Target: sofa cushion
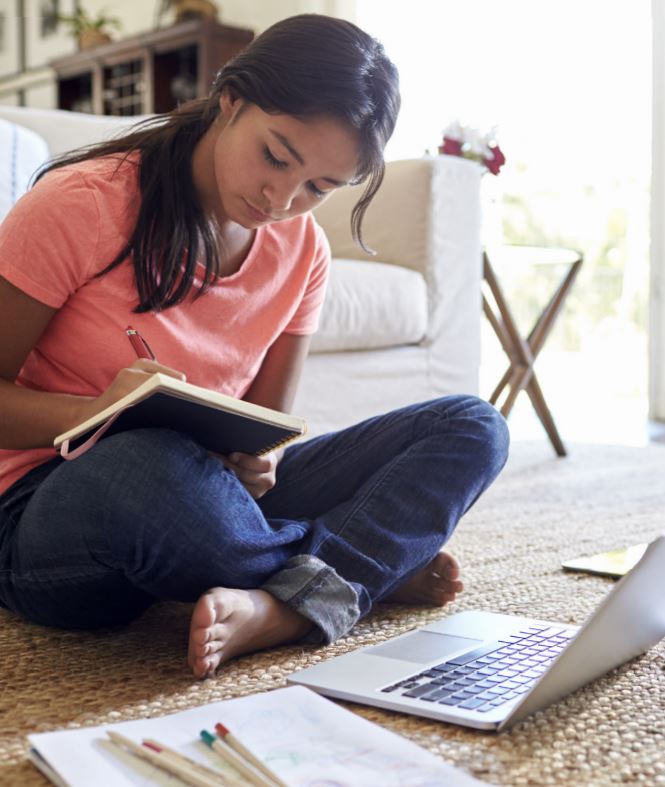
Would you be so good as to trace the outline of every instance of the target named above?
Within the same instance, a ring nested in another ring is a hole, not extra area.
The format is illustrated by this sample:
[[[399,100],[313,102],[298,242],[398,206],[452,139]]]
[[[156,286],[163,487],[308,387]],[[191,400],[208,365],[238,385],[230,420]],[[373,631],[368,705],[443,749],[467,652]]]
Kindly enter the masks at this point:
[[[319,329],[312,341],[312,352],[326,352],[382,348],[418,343],[424,338],[427,327],[427,296],[425,280],[420,273],[396,265],[345,259],[333,259],[328,290],[322,312]]]
[[[30,180],[35,171],[45,162],[48,156],[48,150],[46,142],[36,133],[21,126],[0,118],[0,150],[2,154],[0,158],[0,222],[20,197],[27,191]]]

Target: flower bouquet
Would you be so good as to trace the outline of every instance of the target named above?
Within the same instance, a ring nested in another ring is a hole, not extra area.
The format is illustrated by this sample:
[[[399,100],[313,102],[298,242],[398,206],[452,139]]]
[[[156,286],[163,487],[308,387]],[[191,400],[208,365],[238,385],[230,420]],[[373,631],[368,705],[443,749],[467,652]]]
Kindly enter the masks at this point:
[[[458,156],[479,162],[487,168],[492,174],[497,175],[505,162],[505,157],[496,140],[494,127],[489,132],[483,133],[473,128],[463,125],[458,121],[454,121],[443,130],[443,142],[438,148],[439,154]]]

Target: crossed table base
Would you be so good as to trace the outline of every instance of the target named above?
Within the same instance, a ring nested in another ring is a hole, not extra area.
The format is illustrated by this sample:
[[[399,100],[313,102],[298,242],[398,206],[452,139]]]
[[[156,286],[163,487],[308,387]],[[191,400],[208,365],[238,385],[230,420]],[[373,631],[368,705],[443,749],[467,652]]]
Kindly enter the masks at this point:
[[[527,337],[522,337],[518,329],[487,252],[483,252],[483,274],[488,289],[483,294],[483,309],[509,360],[509,366],[494,389],[489,401],[496,406],[504,390],[506,395],[499,409],[506,418],[511,411],[518,395],[522,390],[526,392],[558,456],[566,456],[566,450],[546,401],[534,370],[534,362],[542,349],[579,271],[583,258],[580,253],[567,249],[518,246],[513,248],[524,254],[533,253],[534,263],[539,256],[547,264],[563,264],[567,266],[565,274]]]

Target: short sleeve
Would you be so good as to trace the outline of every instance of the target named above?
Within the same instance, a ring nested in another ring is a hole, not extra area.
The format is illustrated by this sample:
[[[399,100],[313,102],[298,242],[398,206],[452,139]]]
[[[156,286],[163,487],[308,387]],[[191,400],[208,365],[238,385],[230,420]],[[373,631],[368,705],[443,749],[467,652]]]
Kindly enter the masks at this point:
[[[331,253],[329,242],[323,230],[316,222],[314,218],[310,216],[314,238],[314,249],[309,277],[305,292],[296,312],[285,329],[285,333],[300,335],[307,335],[315,333],[318,328],[321,310],[325,297],[330,269]]]
[[[0,226],[0,275],[28,295],[53,308],[60,308],[71,295],[91,277],[93,271],[100,231],[99,211],[93,190],[86,183],[82,175],[75,170],[54,170],[45,176],[17,202]]]

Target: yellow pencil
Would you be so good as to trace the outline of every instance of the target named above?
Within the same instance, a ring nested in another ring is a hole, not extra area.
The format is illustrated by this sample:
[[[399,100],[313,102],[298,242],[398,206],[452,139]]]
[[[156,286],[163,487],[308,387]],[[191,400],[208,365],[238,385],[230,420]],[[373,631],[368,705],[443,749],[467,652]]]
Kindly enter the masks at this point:
[[[230,746],[249,762],[266,775],[270,779],[282,787],[288,787],[285,782],[281,781],[277,775],[240,741],[231,732],[226,726],[218,722],[215,726],[215,730],[219,738]]]
[[[130,739],[116,732],[107,730],[107,734],[114,744],[149,762],[159,768],[179,778],[187,784],[193,787],[217,787],[225,783],[218,778],[213,779],[198,772],[189,766],[157,752],[150,748],[136,743]]]
[[[214,751],[227,762],[258,787],[276,787],[285,783],[276,781],[274,777],[269,778],[226,743],[220,740],[206,730],[202,730],[200,734],[202,740]]]

